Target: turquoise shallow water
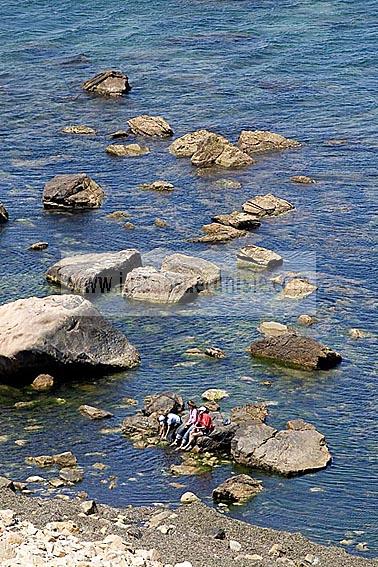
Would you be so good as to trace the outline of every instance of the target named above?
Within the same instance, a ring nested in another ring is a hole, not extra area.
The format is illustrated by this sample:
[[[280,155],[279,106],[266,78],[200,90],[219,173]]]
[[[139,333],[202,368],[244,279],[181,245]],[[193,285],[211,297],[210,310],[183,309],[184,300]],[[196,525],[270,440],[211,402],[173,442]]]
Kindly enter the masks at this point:
[[[325,434],[334,457],[332,466],[316,474],[288,480],[255,472],[267,489],[247,506],[231,509],[232,515],[260,525],[303,532],[316,541],[336,543],[345,537],[369,543],[367,555],[378,555],[377,511],[376,507],[378,478],[376,405],[377,299],[376,237],[377,69],[375,54],[377,2],[309,1],[300,2],[209,0],[187,2],[153,0],[126,3],[114,2],[1,2],[0,83],[1,124],[0,199],[10,211],[11,221],[1,231],[1,268],[0,301],[55,292],[44,282],[43,271],[63,254],[137,247],[154,262],[167,250],[192,252],[221,263],[227,275],[249,285],[238,291],[229,285],[183,309],[151,311],[143,315],[115,297],[99,300],[99,308],[118,325],[141,350],[142,366],[136,371],[89,382],[76,377],[52,395],[67,401],[62,405],[42,396],[36,409],[16,412],[13,402],[36,397],[26,391],[1,392],[2,416],[1,473],[22,479],[35,470],[24,466],[25,456],[72,448],[87,472],[82,487],[97,499],[118,505],[178,501],[181,491],[172,487],[166,470],[178,457],[158,450],[137,451],[117,433],[102,434],[102,425],[86,422],[76,411],[82,402],[105,407],[115,414],[107,426],[116,427],[127,413],[120,400],[127,395],[141,400],[144,395],[170,387],[192,396],[211,386],[226,387],[231,395],[224,408],[251,400],[271,401],[270,422],[278,427],[294,416],[310,420]],[[241,128],[270,129],[303,141],[303,149],[260,158],[255,166],[239,172],[213,172],[202,175],[167,152],[167,142],[148,142],[152,153],[139,159],[115,160],[104,154],[109,132],[126,126],[126,119],[141,113],[160,114],[169,120],[177,136],[199,127],[213,128],[235,141]],[[277,300],[271,286],[235,269],[234,259],[241,240],[215,248],[186,243],[213,214],[238,208],[248,196],[272,191],[297,205],[294,213],[267,223],[245,240],[282,252],[286,269],[315,274],[319,287],[318,295],[295,305]],[[311,375],[265,366],[250,359],[244,350],[257,335],[256,324],[267,317],[294,324],[298,313],[314,312],[320,322],[306,332],[341,351],[345,362],[335,371]],[[108,194],[102,210],[74,216],[45,213],[41,207],[42,186],[53,174],[84,170],[102,184]],[[90,97],[80,90],[80,82],[106,67],[119,67],[129,75],[133,88],[128,96],[116,101]],[[228,359],[190,364],[182,354],[190,344],[215,344],[227,350]],[[207,502],[214,486],[231,472],[228,466],[197,478],[181,479]],[[139,191],[137,185],[163,177],[175,184],[176,190],[167,196]],[[59,129],[72,122],[95,126],[100,134],[93,138],[63,136]],[[105,216],[117,209],[127,210],[137,229],[129,232]],[[316,186],[293,185],[288,179],[295,174],[309,174],[317,180]],[[25,251],[28,244],[43,239],[51,244],[43,255]],[[215,184],[220,177],[240,181],[240,189],[223,189]],[[369,335],[358,342],[347,336],[351,327],[363,328]],[[152,226],[156,216],[166,219],[170,227],[163,230]],[[98,460],[110,465],[103,473],[90,468]],[[104,481],[114,474],[118,483],[112,491]],[[16,439],[28,439],[26,447],[14,445]],[[259,383],[267,378],[273,382],[270,389]],[[327,143],[330,138],[344,141],[337,145]],[[37,431],[24,430],[33,425],[42,426]]]

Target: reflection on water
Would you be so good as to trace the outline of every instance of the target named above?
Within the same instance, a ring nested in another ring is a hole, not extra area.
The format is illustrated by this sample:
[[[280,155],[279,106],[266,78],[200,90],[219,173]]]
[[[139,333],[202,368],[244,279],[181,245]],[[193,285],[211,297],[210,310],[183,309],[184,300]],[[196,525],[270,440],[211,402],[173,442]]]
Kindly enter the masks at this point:
[[[186,396],[197,397],[208,387],[226,387],[231,397],[224,402],[225,413],[234,405],[256,400],[270,401],[270,423],[280,428],[288,418],[301,417],[314,423],[325,434],[335,459],[326,471],[288,480],[254,471],[267,488],[248,505],[231,509],[231,515],[262,525],[301,531],[318,541],[335,543],[345,538],[368,542],[370,554],[378,553],[377,514],[374,499],[378,475],[376,432],[377,271],[373,256],[377,243],[375,229],[374,124],[377,114],[373,93],[373,1],[358,5],[335,0],[325,3],[241,2],[197,0],[186,5],[173,0],[133,4],[92,2],[90,9],[65,0],[46,12],[37,1],[18,6],[18,19],[14,20],[11,1],[2,11],[5,40],[1,45],[0,94],[2,104],[0,199],[9,209],[11,221],[0,229],[1,251],[0,301],[55,292],[42,275],[55,260],[69,254],[137,247],[144,253],[146,263],[157,264],[166,251],[187,251],[221,264],[225,276],[221,288],[180,309],[141,309],[115,295],[97,299],[98,306],[140,349],[143,363],[138,370],[88,382],[78,375],[48,396],[1,385],[0,473],[21,479],[41,471],[24,464],[26,456],[72,449],[87,472],[81,487],[99,500],[118,505],[178,501],[184,488],[171,485],[177,481],[211,504],[211,490],[235,468],[227,464],[199,477],[173,478],[166,473],[178,454],[155,449],[135,450],[118,431],[123,417],[136,409],[122,405],[123,397],[134,397],[141,403],[143,396],[162,389],[178,389]],[[271,129],[305,142],[301,150],[259,157],[250,169],[234,172],[193,170],[188,159],[177,160],[167,152],[168,141],[148,141],[151,153],[139,159],[111,160],[104,151],[112,131],[125,128],[128,118],[146,112],[165,116],[179,135],[199,127],[211,128],[236,141],[241,128]],[[251,360],[245,350],[257,335],[256,326],[263,319],[281,321],[294,326],[300,313],[313,313],[319,322],[304,331],[343,353],[344,364],[332,372],[311,374],[279,368]],[[238,209],[250,196],[269,192],[286,198],[297,206],[293,213],[264,222],[259,230],[240,240],[213,247],[188,242],[213,215]],[[234,269],[237,248],[254,243],[278,251],[285,257],[283,270],[314,275],[319,291],[302,302],[278,301],[276,291],[246,270]],[[101,210],[79,215],[45,213],[40,206],[44,183],[57,173],[86,171],[106,189],[106,200]],[[120,67],[127,72],[134,89],[124,99],[110,100],[85,95],[79,88],[81,82],[105,67]],[[223,361],[190,361],[183,355],[189,345],[219,345],[228,355]],[[86,421],[76,409],[83,403],[105,407],[115,415],[105,425]],[[137,185],[160,178],[173,182],[175,189],[169,196],[140,191]],[[59,130],[68,124],[82,123],[97,129],[97,137],[64,136]],[[105,215],[118,210],[127,211],[136,228],[131,232]],[[317,179],[313,186],[291,184],[290,176],[303,173]],[[49,241],[49,248],[40,254],[26,249],[37,240]],[[368,332],[366,337],[356,342],[347,333],[353,326]],[[32,408],[15,410],[16,401],[36,401]],[[158,216],[169,222],[165,230],[152,224]],[[56,472],[43,469],[42,476],[53,477]],[[240,288],[228,284],[239,281]]]

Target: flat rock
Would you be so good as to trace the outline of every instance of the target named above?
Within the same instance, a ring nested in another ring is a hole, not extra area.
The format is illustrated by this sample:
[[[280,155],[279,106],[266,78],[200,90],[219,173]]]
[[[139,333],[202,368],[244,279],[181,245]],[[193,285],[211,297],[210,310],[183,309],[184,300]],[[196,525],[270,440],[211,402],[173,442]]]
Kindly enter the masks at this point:
[[[96,134],[96,130],[90,127],[83,125],[71,125],[64,127],[62,130],[63,133],[71,134],[84,135],[94,135]]]
[[[171,412],[176,413],[180,413],[184,408],[184,400],[178,393],[168,391],[146,397],[144,400],[144,414],[148,416],[156,413],[163,414]]]
[[[246,130],[241,132],[237,144],[242,151],[250,155],[260,152],[264,152],[281,150],[300,147],[301,145],[298,141],[287,138],[279,134],[268,131],[261,131],[257,130],[253,131]]]
[[[214,135],[223,140],[224,145],[229,143],[227,139],[219,135],[204,129],[202,129],[189,133],[173,141],[173,142],[169,147],[169,152],[177,157],[192,157],[196,152],[200,144],[210,135]]]
[[[131,130],[134,134],[139,135],[153,137],[165,138],[169,137],[173,135],[173,130],[167,121],[163,117],[159,116],[142,115],[128,120],[128,124]]]
[[[237,254],[237,262],[239,267],[246,267],[259,270],[272,269],[281,265],[282,265],[283,261],[282,257],[278,254],[272,251],[262,247],[251,245],[241,248]]]
[[[285,298],[292,299],[302,299],[309,296],[317,290],[317,286],[305,278],[297,277],[292,279],[287,283],[285,285],[280,295]]]
[[[1,202],[0,205],[0,224],[3,224],[7,222],[9,218],[9,215],[7,210],[3,204]]]
[[[104,192],[100,186],[85,173],[78,173],[76,174],[71,174],[57,175],[45,185],[43,195],[43,204],[45,209],[92,209],[101,207],[104,197]]]
[[[82,481],[84,477],[83,471],[81,469],[77,468],[62,468],[59,473],[59,476],[63,481],[71,483],[77,483]]]
[[[222,359],[226,357],[226,356],[225,352],[221,349],[217,347],[204,347],[206,348],[192,347],[194,348],[187,349],[184,354],[191,356],[195,356],[206,357],[206,356],[217,359]]]
[[[244,212],[234,211],[228,214],[218,215],[212,217],[212,221],[226,226],[230,226],[237,229],[246,230],[253,230],[257,228],[261,225],[259,218],[255,215],[250,214]]]
[[[176,303],[195,299],[198,293],[198,277],[186,274],[181,274],[176,272],[160,271],[153,267],[148,266],[134,269],[127,275],[123,291],[123,295],[132,300],[166,304],[167,303]]]
[[[297,176],[293,176],[289,179],[294,183],[303,184],[314,184],[315,182],[315,180],[308,176],[302,175],[295,175]]]
[[[28,250],[35,251],[42,251],[48,248],[48,244],[47,242],[39,241],[41,242],[36,242],[30,245],[28,249]]]
[[[222,389],[211,388],[203,392],[201,397],[205,400],[214,401],[219,401],[225,398],[226,398],[230,397],[227,391]]]
[[[265,321],[259,324],[258,331],[261,333],[266,336],[275,336],[283,334],[289,332],[289,329],[287,325],[278,322],[272,321]]]
[[[81,405],[78,409],[81,414],[87,417],[92,420],[100,420],[113,417],[113,414],[105,410],[88,405]]]
[[[173,184],[163,180],[156,180],[156,181],[139,185],[140,188],[144,190],[150,190],[160,192],[171,192],[175,189]]]
[[[228,168],[239,168],[246,167],[253,164],[254,160],[246,153],[240,150],[238,147],[231,144],[227,144],[224,148],[222,152],[215,161],[215,164],[221,167]]]
[[[294,205],[285,200],[270,193],[263,195],[258,195],[247,201],[241,206],[244,212],[260,217],[271,216],[278,216],[286,213],[294,209]]]
[[[246,231],[242,230],[216,223],[210,223],[202,227],[202,231],[206,234],[204,236],[194,239],[195,242],[204,243],[215,244],[224,243],[229,241],[235,238],[238,238],[246,235]]]
[[[104,293],[124,284],[127,275],[132,269],[142,266],[141,256],[138,250],[132,249],[128,249],[117,252],[111,252],[84,254],[66,257],[59,261],[47,270],[46,275],[46,279],[50,282],[83,293]]]
[[[224,150],[225,146],[224,138],[215,134],[211,134],[206,137],[199,143],[195,152],[192,156],[191,159],[192,164],[198,167],[209,167],[214,165],[218,157],[220,157]]]
[[[248,501],[262,491],[262,485],[261,481],[255,480],[251,476],[244,474],[240,474],[227,479],[216,488],[214,490],[212,494],[213,498],[216,502],[222,502],[228,504],[239,502],[243,503]]]
[[[178,273],[198,278],[198,286],[205,287],[217,283],[221,278],[221,270],[217,265],[207,260],[200,258],[178,253],[165,257],[161,266],[161,271],[165,272],[165,271]]]
[[[309,337],[301,336],[293,334],[284,334],[274,337],[265,338],[252,343],[250,350],[252,356],[258,358],[278,363],[283,365],[306,370],[326,370],[334,367],[341,362],[341,358],[340,354]]]
[[[84,370],[118,370],[136,366],[140,360],[138,352],[121,332],[104,319],[96,308],[88,301],[78,296],[70,295],[55,295],[42,298],[31,297],[19,300],[0,306],[0,376],[9,378],[21,375],[35,374],[48,369],[68,370],[70,368],[80,368]]]
[[[157,414],[153,413],[151,416],[140,413],[135,414],[127,417],[123,420],[122,425],[122,431],[127,437],[132,438],[135,436],[139,436],[140,439],[146,438],[153,435],[156,435],[158,431],[158,422],[156,418]]]
[[[99,73],[91,79],[87,80],[82,84],[82,88],[87,91],[96,93],[101,95],[112,96],[119,96],[127,92],[131,89],[127,76],[120,71],[110,69]]]
[[[39,374],[33,381],[31,385],[32,389],[38,391],[42,392],[51,390],[51,389],[54,385],[54,379],[51,375],[47,374]]]
[[[146,146],[142,146],[136,143],[132,143],[130,144],[111,144],[106,147],[106,152],[112,156],[121,157],[132,157],[144,155],[150,152],[149,148]]]

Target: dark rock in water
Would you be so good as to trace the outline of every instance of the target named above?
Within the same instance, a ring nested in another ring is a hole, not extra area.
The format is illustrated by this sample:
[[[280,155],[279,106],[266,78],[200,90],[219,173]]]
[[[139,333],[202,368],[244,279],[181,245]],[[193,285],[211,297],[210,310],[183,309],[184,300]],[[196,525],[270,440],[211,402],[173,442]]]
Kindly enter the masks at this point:
[[[214,420],[215,427],[214,431],[209,435],[197,439],[197,446],[202,452],[207,451],[215,453],[223,453],[230,454],[232,441],[239,427],[236,423],[231,423],[228,425],[223,425],[222,420]]]
[[[104,198],[104,192],[100,186],[85,173],[79,173],[77,174],[71,174],[57,175],[45,185],[43,196],[43,204],[45,209],[71,210],[79,209],[92,209],[100,207]]]
[[[9,216],[8,212],[2,203],[0,203],[0,224],[3,224],[7,222],[9,218]]]
[[[224,243],[229,241],[235,238],[238,238],[246,235],[246,231],[237,229],[231,226],[227,226],[217,223],[210,223],[202,227],[202,231],[206,234],[204,236],[194,239],[194,242],[213,244]]]
[[[48,248],[48,243],[46,242],[36,242],[31,245],[30,245],[28,249],[32,251],[42,251]]]
[[[19,300],[0,306],[0,377],[7,379],[53,369],[64,371],[74,367],[84,370],[98,371],[119,370],[136,366],[140,360],[137,350],[130,344],[124,334],[108,323],[90,302],[78,296],[72,295],[57,295],[43,298],[33,297]]]
[[[91,406],[87,405],[81,405],[79,408],[80,413],[85,416],[92,420],[100,420],[113,417],[113,414],[105,410]]]
[[[237,143],[240,149],[250,155],[260,152],[267,152],[300,147],[301,145],[298,141],[286,138],[279,134],[267,131],[242,131],[239,137],[238,143]]]
[[[240,474],[227,479],[213,491],[212,495],[214,500],[217,502],[221,502],[231,504],[237,502],[246,502],[262,491],[262,483],[245,474]]]
[[[142,115],[128,120],[128,124],[132,132],[137,135],[153,137],[165,138],[169,137],[173,135],[173,131],[171,127],[167,121],[161,116],[156,116]]]
[[[201,258],[177,253],[165,257],[162,263],[161,270],[165,272],[166,271],[179,273],[192,276],[198,278],[198,284],[204,287],[215,283],[219,281],[221,277],[221,272],[219,267],[215,264]]]
[[[84,82],[82,86],[84,90],[102,95],[113,96],[119,96],[127,92],[131,89],[127,76],[120,71],[116,70],[107,70],[98,74],[91,79]]]
[[[34,380],[31,385],[32,389],[38,391],[42,392],[51,390],[51,389],[54,385],[54,379],[51,375],[47,374],[39,374]]]
[[[252,356],[296,368],[307,370],[326,370],[334,367],[341,362],[342,359],[340,354],[325,346],[310,337],[300,336],[288,333],[274,337],[268,337],[252,343],[250,350]]]
[[[217,347],[208,347],[204,348],[195,347],[188,349],[185,351],[185,355],[192,356],[206,357],[207,356],[211,358],[220,359],[222,359],[226,357],[226,356],[225,352],[221,349]]]
[[[165,392],[146,397],[144,400],[144,414],[148,416],[155,413],[162,414],[169,412],[179,413],[184,410],[184,401],[182,397],[178,394],[174,392]]]
[[[126,417],[123,421],[122,425],[122,429],[123,433],[129,437],[132,437],[136,435],[140,435],[142,437],[146,437],[156,435],[158,431],[158,427],[157,414],[155,413],[148,415],[144,415],[141,413],[137,413]]]
[[[71,483],[77,483],[82,481],[84,477],[83,471],[81,469],[77,468],[62,468],[59,473],[59,476],[63,481]]]
[[[49,268],[46,274],[46,278],[49,282],[63,286],[81,293],[106,293],[119,286],[123,285],[128,273],[135,268],[140,267],[142,263],[140,253],[134,249],[128,249],[117,252],[109,252],[85,254],[77,255],[64,258]]]
[[[174,272],[160,271],[153,267],[149,266],[134,269],[127,275],[123,291],[123,295],[132,300],[163,304],[173,303],[177,303],[191,300],[196,298],[198,294],[198,277],[186,274],[182,274]]]
[[[117,131],[110,133],[109,136],[114,139],[122,138],[127,137],[129,136],[129,132],[128,132],[124,130],[117,130]]]
[[[252,230],[258,228],[261,224],[260,220],[254,215],[244,212],[234,211],[230,213],[222,215],[217,215],[212,218],[212,221],[223,225],[230,226],[237,229],[246,230]]]

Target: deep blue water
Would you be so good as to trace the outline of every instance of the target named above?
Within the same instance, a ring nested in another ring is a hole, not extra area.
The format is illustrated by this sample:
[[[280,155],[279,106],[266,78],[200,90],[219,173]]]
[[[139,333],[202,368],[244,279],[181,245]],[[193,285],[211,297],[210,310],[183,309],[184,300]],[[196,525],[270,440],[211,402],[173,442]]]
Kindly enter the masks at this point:
[[[325,434],[335,460],[325,471],[289,480],[254,472],[267,489],[248,505],[231,509],[231,515],[264,526],[303,532],[315,541],[336,543],[345,538],[368,543],[367,557],[378,555],[377,506],[378,463],[376,374],[377,332],[377,124],[376,1],[258,1],[212,0],[114,2],[1,2],[0,83],[0,199],[10,211],[10,222],[2,229],[0,302],[57,291],[44,283],[45,269],[63,254],[137,247],[153,262],[167,251],[185,251],[218,261],[227,276],[250,285],[242,291],[227,286],[183,309],[139,312],[117,297],[99,301],[100,309],[119,326],[142,353],[142,366],[136,371],[84,382],[78,377],[42,400],[34,410],[15,411],[13,402],[38,397],[25,390],[4,391],[1,400],[1,473],[22,479],[38,470],[24,466],[24,457],[72,448],[87,472],[82,487],[95,498],[116,505],[178,502],[182,491],[173,488],[166,468],[179,457],[160,450],[137,451],[117,432],[103,435],[100,424],[85,421],[76,410],[82,402],[105,407],[115,414],[107,426],[116,428],[129,410],[121,406],[123,396],[141,399],[147,394],[169,388],[194,397],[210,386],[226,387],[231,394],[224,407],[261,399],[271,402],[270,422],[278,428],[293,416],[308,419]],[[257,164],[243,171],[198,173],[187,160],[178,160],[167,152],[168,141],[147,141],[152,153],[139,159],[115,160],[104,154],[109,132],[125,128],[127,119],[142,113],[164,115],[178,136],[199,127],[214,129],[235,141],[241,129],[269,129],[303,141],[303,149],[258,158]],[[298,313],[314,312],[320,322],[306,332],[343,353],[344,363],[332,372],[308,374],[266,366],[250,359],[244,349],[257,335],[256,326],[261,320],[274,319],[294,325]],[[187,242],[213,214],[238,209],[247,197],[272,191],[296,204],[295,213],[267,222],[248,238],[213,248]],[[310,273],[319,285],[317,296],[295,303],[278,301],[272,287],[235,268],[235,251],[249,241],[281,252],[285,259],[284,269]],[[40,205],[44,183],[57,173],[85,171],[103,186],[108,197],[100,211],[72,216],[45,213]],[[80,83],[106,67],[122,68],[134,87],[128,96],[114,101],[85,95]],[[198,478],[182,478],[182,482],[209,503],[212,489],[231,473],[228,466]],[[183,353],[192,344],[217,344],[229,354],[225,361],[189,364]],[[177,189],[167,196],[140,191],[137,184],[167,178]],[[99,130],[96,137],[72,137],[59,133],[69,123],[83,123]],[[105,217],[110,211],[127,210],[137,229],[130,231]],[[288,179],[296,173],[315,177],[316,185],[293,185]],[[50,249],[40,254],[26,251],[28,245],[37,240],[48,240]],[[215,184],[220,177],[240,181],[240,189],[223,189]],[[352,326],[365,330],[368,336],[356,342],[347,335]],[[159,230],[152,223],[157,216],[166,219],[169,228]],[[90,468],[98,460],[110,465],[103,473]],[[113,475],[119,479],[113,491],[103,481]],[[16,439],[28,439],[26,447],[14,445]],[[267,378],[273,383],[270,389],[260,383]],[[336,145],[327,143],[332,138],[343,142]],[[64,405],[54,402],[55,397],[65,399]],[[38,424],[39,430],[23,429]]]

